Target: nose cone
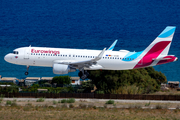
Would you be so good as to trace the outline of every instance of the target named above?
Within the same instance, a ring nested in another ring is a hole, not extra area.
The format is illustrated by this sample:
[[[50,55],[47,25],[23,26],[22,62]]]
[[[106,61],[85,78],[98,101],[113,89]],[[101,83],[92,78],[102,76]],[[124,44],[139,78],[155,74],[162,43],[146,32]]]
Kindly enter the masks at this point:
[[[8,56],[7,54],[4,58],[4,60],[8,62]]]
[[[5,61],[10,62],[12,60],[12,56],[9,54],[7,54],[4,58]]]

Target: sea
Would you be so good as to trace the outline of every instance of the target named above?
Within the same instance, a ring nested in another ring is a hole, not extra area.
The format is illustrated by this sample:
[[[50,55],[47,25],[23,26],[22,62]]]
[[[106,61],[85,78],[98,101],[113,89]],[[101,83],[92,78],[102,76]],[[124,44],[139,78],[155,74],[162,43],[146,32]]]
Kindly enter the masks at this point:
[[[4,60],[4,56],[9,53],[12,53],[13,50],[20,47],[27,47],[29,46],[46,47],[84,49],[94,49],[103,50],[104,46],[108,48],[116,39],[119,39],[114,49],[116,51],[120,50],[139,51],[143,50],[164,30],[166,26],[175,26],[177,27],[169,53],[170,55],[174,55],[180,58],[180,0],[0,0],[0,75],[3,77],[10,77],[25,78],[24,72],[26,71],[26,66],[11,64]],[[176,60],[176,62],[155,66],[155,70],[160,71],[166,75],[168,81],[180,81],[180,62]],[[44,67],[34,67],[30,66],[29,71],[29,77],[53,77],[58,75],[53,74],[52,68]],[[70,76],[77,76],[78,72],[69,73]]]

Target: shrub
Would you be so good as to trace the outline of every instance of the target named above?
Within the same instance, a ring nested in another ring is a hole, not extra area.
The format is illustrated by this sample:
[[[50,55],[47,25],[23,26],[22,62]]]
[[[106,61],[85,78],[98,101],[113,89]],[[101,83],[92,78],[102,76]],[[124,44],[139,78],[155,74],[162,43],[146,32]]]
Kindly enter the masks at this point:
[[[71,98],[67,100],[67,103],[74,103],[75,101],[75,99],[73,98]]]
[[[61,103],[74,103],[75,101],[75,99],[73,98],[68,99],[67,100],[65,99],[61,100]]]
[[[96,109],[98,107],[94,106],[93,105],[93,109]]]
[[[11,105],[13,103],[11,101],[7,100],[6,103],[6,105]]]
[[[54,105],[57,104],[57,101],[53,100],[53,103]]]
[[[46,100],[43,98],[39,98],[39,100],[38,98],[36,102],[44,102]]]
[[[114,104],[114,101],[112,100],[110,100],[105,103],[107,104]]]
[[[150,105],[150,101],[149,103],[146,103],[145,106],[149,106]]]
[[[65,99],[61,100],[61,103],[66,103],[67,101],[68,100]]]
[[[104,94],[104,91],[100,90],[96,91],[96,94]]]

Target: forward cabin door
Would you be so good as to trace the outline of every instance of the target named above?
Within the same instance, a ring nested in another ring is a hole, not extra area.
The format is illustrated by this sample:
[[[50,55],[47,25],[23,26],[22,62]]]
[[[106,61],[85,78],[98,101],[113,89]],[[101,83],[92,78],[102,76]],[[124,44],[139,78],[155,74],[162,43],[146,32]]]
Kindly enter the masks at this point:
[[[29,59],[29,53],[30,55],[29,51],[29,48],[26,48],[24,54],[24,59]]]

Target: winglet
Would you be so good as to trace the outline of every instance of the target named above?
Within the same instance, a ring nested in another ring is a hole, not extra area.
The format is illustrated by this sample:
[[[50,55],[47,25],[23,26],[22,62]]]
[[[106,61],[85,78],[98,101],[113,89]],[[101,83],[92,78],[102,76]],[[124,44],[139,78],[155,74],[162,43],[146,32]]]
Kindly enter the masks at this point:
[[[103,55],[106,50],[106,49],[105,47],[102,51],[94,60],[97,61],[101,59]]]
[[[118,40],[115,40],[111,46],[106,50],[111,51],[114,49],[114,48]]]

